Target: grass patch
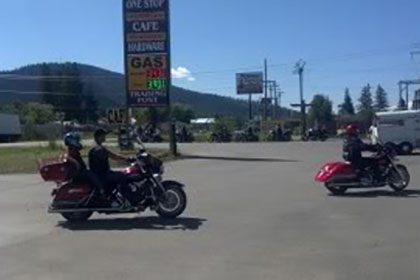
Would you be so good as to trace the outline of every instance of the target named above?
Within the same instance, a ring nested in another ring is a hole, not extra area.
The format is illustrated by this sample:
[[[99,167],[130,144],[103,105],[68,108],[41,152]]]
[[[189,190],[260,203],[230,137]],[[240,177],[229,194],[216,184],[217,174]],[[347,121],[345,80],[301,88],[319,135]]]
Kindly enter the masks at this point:
[[[5,174],[28,173],[33,174],[38,172],[37,160],[57,158],[65,153],[65,149],[60,146],[53,149],[49,147],[29,148],[16,149],[12,148],[8,148],[0,149],[0,174]],[[162,149],[150,149],[149,152],[155,156],[165,161],[171,160],[175,159],[168,150]],[[82,152],[82,155],[87,165],[88,163],[87,155],[89,151],[89,147],[85,147]],[[114,162],[112,166],[115,168],[126,166],[122,163],[116,163]],[[115,152],[120,153],[120,151],[116,148],[108,148]],[[134,155],[133,152],[126,154],[129,155]]]

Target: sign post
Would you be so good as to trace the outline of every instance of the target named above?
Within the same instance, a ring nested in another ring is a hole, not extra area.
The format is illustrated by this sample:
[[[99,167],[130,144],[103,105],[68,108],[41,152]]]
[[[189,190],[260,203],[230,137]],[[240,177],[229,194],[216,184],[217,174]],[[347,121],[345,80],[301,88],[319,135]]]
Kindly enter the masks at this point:
[[[126,82],[126,100],[127,108],[134,107],[149,107],[170,106],[171,72],[170,41],[170,11],[169,0],[139,1],[141,0],[123,0],[124,34],[124,50]],[[172,151],[176,153],[176,143],[171,143]],[[176,140],[172,136],[171,141]]]
[[[263,73],[261,72],[253,72],[251,73],[238,73],[236,76],[237,94],[241,95],[246,94],[250,95],[249,96],[249,119],[251,122],[253,118],[252,109],[252,94],[259,94],[263,93]]]

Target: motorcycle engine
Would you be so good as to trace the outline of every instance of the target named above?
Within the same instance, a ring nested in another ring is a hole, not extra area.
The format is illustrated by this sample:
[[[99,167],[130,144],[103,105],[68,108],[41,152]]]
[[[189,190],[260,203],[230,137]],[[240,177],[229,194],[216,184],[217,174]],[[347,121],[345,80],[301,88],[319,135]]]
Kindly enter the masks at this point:
[[[374,177],[372,176],[374,175],[364,172],[360,175],[360,179],[361,185],[362,185],[366,187],[372,186],[374,182]]]
[[[143,181],[129,184],[128,188],[130,192],[129,194],[130,198],[130,202],[135,205],[138,205],[143,202],[146,198],[146,193],[147,187],[146,189],[147,180],[143,180]]]

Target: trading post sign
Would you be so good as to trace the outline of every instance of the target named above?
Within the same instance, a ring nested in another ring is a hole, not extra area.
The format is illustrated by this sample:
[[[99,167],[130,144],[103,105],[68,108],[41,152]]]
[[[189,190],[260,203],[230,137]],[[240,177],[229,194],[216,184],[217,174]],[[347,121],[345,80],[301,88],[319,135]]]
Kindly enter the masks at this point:
[[[170,41],[169,0],[123,0],[124,11],[124,42],[127,103],[129,107],[144,107],[165,106],[169,104],[169,92],[171,83],[170,60]]]
[[[263,93],[263,73],[261,72],[254,72],[252,73],[240,73],[236,75],[237,93],[238,94],[258,94]]]

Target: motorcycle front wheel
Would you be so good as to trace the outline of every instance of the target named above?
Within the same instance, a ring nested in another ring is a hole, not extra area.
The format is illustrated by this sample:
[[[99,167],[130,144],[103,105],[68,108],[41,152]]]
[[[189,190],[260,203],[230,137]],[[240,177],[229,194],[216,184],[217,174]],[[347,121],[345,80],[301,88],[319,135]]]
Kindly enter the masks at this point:
[[[173,184],[175,185],[165,185],[166,192],[165,195],[165,199],[161,202],[159,202],[156,211],[158,215],[164,218],[175,218],[181,215],[185,211],[187,204],[187,198],[186,194],[184,190],[181,186]]]
[[[402,191],[407,188],[410,182],[410,175],[408,170],[404,165],[400,164],[396,165],[398,171],[394,169],[392,170],[389,176],[389,185],[394,191],[398,192]]]

